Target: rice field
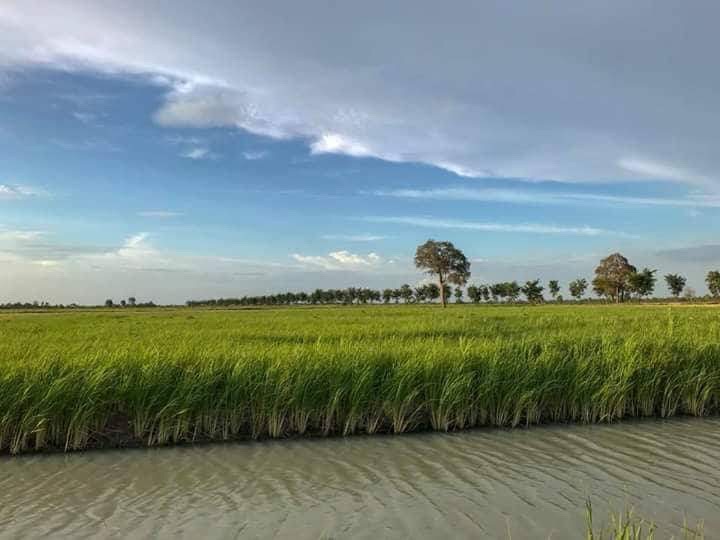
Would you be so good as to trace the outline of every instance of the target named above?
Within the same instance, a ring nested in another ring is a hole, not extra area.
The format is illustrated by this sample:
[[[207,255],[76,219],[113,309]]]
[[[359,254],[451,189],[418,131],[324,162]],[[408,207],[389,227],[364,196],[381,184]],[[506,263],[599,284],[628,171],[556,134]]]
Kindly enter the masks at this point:
[[[629,417],[717,414],[720,410],[720,310],[710,306],[524,306],[510,307],[459,305],[449,307],[392,305],[229,310],[175,309],[0,313],[0,451],[12,454],[38,450],[77,450],[93,447],[172,444],[196,441],[411,432],[421,430],[446,431],[484,426],[515,427],[550,422],[613,422]]]

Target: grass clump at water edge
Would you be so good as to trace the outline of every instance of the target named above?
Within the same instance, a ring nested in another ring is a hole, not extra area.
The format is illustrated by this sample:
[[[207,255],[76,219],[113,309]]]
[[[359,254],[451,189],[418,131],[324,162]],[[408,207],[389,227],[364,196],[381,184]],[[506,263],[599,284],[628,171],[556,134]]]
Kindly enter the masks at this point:
[[[589,500],[586,504],[586,521],[587,527],[586,540],[652,540],[656,539],[657,528],[654,523],[637,517],[631,507],[615,513],[610,513],[610,523],[597,529],[594,521],[592,505]],[[692,527],[685,521],[681,528],[678,536],[670,536],[679,540],[704,540],[704,532],[702,522]]]

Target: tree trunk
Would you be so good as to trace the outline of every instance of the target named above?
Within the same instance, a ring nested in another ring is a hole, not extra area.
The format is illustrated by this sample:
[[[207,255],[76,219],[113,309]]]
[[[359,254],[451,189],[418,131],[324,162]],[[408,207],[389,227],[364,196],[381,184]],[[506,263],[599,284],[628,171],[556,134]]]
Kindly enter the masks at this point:
[[[441,276],[439,280],[440,288],[440,294],[442,307],[445,308],[446,306],[446,302],[444,284],[444,283]]]

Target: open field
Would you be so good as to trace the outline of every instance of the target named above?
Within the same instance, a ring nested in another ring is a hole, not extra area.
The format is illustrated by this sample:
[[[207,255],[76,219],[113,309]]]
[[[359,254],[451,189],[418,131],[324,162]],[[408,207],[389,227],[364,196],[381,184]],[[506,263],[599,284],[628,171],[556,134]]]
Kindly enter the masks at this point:
[[[546,422],[607,422],[630,416],[709,415],[720,411],[720,310],[712,307],[618,306],[481,307],[466,305],[443,310],[436,306],[394,306],[272,309],[223,311],[176,309],[0,314],[0,450],[13,453],[41,449],[79,449],[98,446],[153,445],[200,440],[389,432],[398,433],[424,429],[449,430],[480,426],[515,426]]]

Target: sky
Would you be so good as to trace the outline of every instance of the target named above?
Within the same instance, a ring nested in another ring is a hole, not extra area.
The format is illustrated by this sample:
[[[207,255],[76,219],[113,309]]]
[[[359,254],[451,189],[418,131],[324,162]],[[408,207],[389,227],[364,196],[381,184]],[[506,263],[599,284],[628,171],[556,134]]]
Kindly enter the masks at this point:
[[[4,0],[0,5],[0,302],[29,300],[99,304],[107,298],[176,303],[194,299],[349,286],[393,287],[426,279],[413,265],[414,248],[427,239],[450,240],[472,260],[472,282],[590,278],[601,257],[620,250],[635,266],[685,274],[690,287],[703,294],[705,272],[720,267],[720,99],[720,72],[717,68],[719,4],[711,1],[507,2],[471,1],[322,2],[164,1]],[[657,294],[667,293],[661,278]]]

